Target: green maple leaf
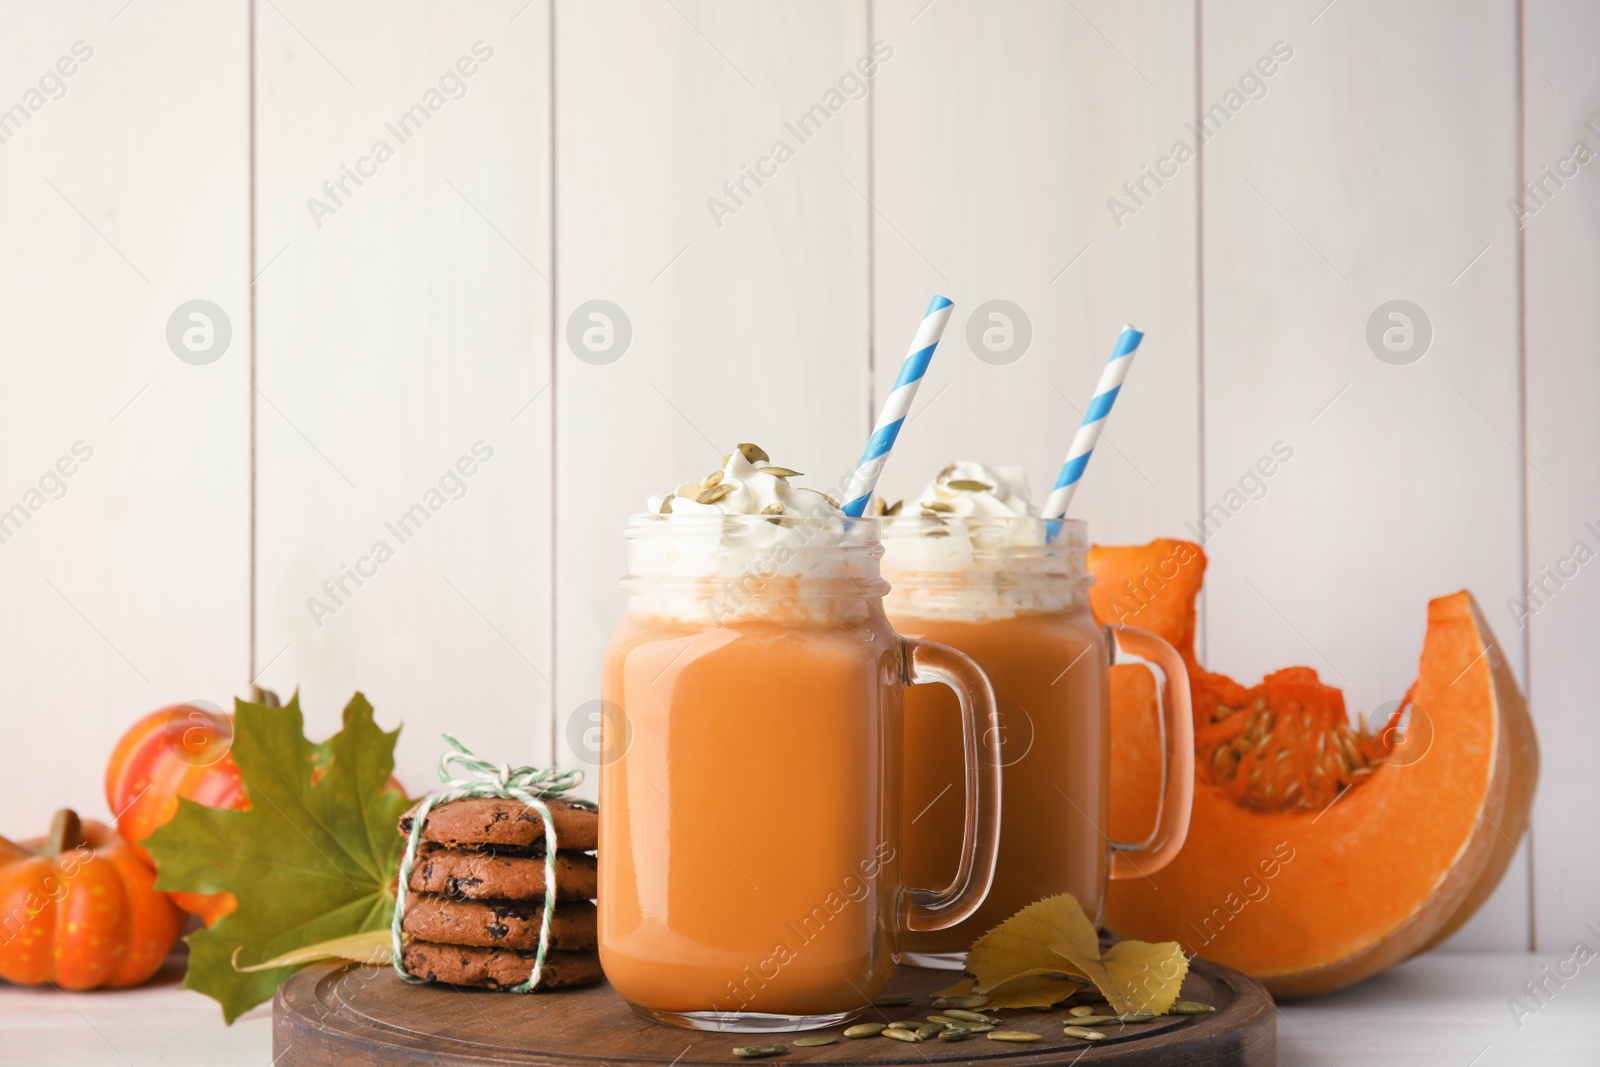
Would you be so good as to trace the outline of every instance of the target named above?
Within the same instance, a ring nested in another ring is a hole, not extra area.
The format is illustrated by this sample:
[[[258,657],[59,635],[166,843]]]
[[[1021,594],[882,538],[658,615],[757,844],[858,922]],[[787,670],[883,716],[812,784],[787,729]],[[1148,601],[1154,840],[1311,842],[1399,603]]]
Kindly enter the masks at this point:
[[[203,893],[232,892],[238,899],[238,910],[188,937],[190,958],[183,985],[218,1000],[229,1023],[248,1009],[267,1000],[298,965],[247,973],[239,969],[338,937],[388,927],[393,916],[395,879],[404,842],[395,827],[409,800],[388,785],[398,730],[386,733],[377,728],[370,703],[358,692],[344,709],[342,729],[319,746],[306,740],[297,693],[282,709],[236,700],[232,753],[251,802],[251,811],[214,809],[180,799],[176,816],[144,842],[158,866],[157,890]]]

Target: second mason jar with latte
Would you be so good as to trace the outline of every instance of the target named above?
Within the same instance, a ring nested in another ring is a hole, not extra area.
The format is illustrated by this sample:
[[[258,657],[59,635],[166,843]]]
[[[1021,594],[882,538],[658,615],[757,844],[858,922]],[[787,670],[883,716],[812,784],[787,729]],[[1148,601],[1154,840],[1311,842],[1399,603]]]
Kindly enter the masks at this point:
[[[1159,637],[1127,627],[1113,628],[1110,637],[1095,624],[1088,602],[1087,529],[1081,520],[1046,521],[1032,508],[1022,472],[962,461],[946,467],[919,497],[885,520],[883,573],[893,587],[884,604],[898,633],[959,648],[980,665],[992,684],[1002,719],[1003,802],[999,853],[992,890],[978,912],[952,928],[903,937],[907,962],[956,968],[975,939],[1026,905],[1047,896],[1071,891],[1098,922],[1108,877],[1158,869],[1175,854],[1187,831],[1191,788],[1168,786],[1157,827],[1145,842],[1114,845],[1108,835],[1109,768],[1111,759],[1108,667],[1112,657],[1148,663],[1162,678],[1170,784],[1192,781],[1192,732],[1186,674],[1178,654]],[[956,871],[962,834],[960,714],[954,699],[935,689],[907,692],[903,815],[905,875],[916,884],[942,884]]]

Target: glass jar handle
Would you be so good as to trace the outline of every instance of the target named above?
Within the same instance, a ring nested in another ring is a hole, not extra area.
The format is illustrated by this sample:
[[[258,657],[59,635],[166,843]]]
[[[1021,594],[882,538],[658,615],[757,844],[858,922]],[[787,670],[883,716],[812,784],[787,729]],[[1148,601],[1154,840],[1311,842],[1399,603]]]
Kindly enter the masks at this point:
[[[1188,674],[1181,657],[1169,643],[1149,631],[1126,626],[1107,626],[1107,630],[1113,640],[1117,662],[1138,662],[1157,676],[1163,756],[1163,779],[1155,825],[1147,839],[1133,843],[1112,842],[1111,878],[1118,879],[1146,876],[1162,869],[1175,857],[1186,839],[1191,817],[1194,788],[1194,728]]]
[[[964,764],[964,821],[960,862],[954,881],[941,891],[906,886],[901,921],[905,931],[924,932],[946,929],[971,916],[983,902],[992,884],[999,843],[1001,793],[1000,726],[996,702],[988,678],[971,658],[948,646],[924,640],[902,639],[907,685],[942,684],[953,690],[959,702],[962,723]]]

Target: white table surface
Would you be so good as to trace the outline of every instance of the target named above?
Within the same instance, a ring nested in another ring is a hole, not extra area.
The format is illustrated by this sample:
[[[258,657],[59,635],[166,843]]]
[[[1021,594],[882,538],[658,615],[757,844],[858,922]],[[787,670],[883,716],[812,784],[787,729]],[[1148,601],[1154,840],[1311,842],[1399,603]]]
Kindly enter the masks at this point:
[[[1600,1066],[1600,961],[1590,961],[1519,1028],[1506,1004],[1546,964],[1553,964],[1566,953],[1553,951],[1538,955],[1438,953],[1415,960],[1345,992],[1281,1007],[1278,1030],[1279,1063],[1296,1067],[1336,1067],[1396,1064],[1410,1067]],[[216,1005],[205,997],[178,989],[176,969],[154,985],[111,993],[68,994],[54,990],[0,986],[0,1064],[43,1067],[267,1067],[272,1063],[270,1006],[262,1006],[226,1028]]]

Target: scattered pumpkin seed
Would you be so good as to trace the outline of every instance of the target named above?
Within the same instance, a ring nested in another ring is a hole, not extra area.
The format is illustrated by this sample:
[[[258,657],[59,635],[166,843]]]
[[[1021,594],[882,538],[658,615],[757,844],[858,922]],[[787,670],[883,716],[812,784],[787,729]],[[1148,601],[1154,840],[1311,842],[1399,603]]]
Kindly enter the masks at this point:
[[[722,499],[730,493],[734,487],[730,484],[719,484],[704,490],[695,497],[695,502],[699,504],[710,504]]]
[[[978,492],[991,490],[993,487],[979,481],[967,479],[954,479],[945,483],[949,488],[964,491],[971,491]]]
[[[1079,1005],[1069,1009],[1068,1014],[1074,1017],[1078,1017],[1092,1015],[1097,1013],[1095,1008],[1088,1005]]]
[[[770,461],[770,457],[766,451],[757,445],[749,443],[739,443],[736,448],[750,464],[763,463]]]
[[[1088,1041],[1095,1041],[1104,1040],[1106,1036],[1103,1032],[1095,1030],[1082,1026],[1074,1026],[1070,1025],[1064,1027],[1063,1031],[1066,1036]]]
[[[842,1032],[846,1038],[864,1038],[876,1036],[886,1029],[886,1024],[873,1022],[852,1025]]]
[[[916,1019],[902,1019],[888,1022],[886,1029],[915,1030],[923,1024]]]
[[[949,1026],[962,1025],[963,1021],[950,1015],[934,1014],[927,1017],[929,1022]]]
[[[964,1027],[952,1026],[944,1029],[937,1036],[937,1040],[944,1042],[952,1042],[964,1040],[970,1036],[973,1031]]]
[[[1136,1011],[1122,1014],[1118,1016],[1118,1021],[1125,1023],[1146,1023],[1154,1020],[1156,1017],[1153,1013]]]
[[[943,1009],[953,1008],[969,1010],[986,1006],[989,1002],[989,997],[978,995],[957,995],[959,996],[935,997],[932,1001],[933,1007]]]
[[[724,472],[720,469],[710,473],[701,483],[702,487],[707,488],[717,485],[723,480]]]
[[[836,1042],[836,1037],[829,1035],[817,1035],[798,1039],[793,1042],[794,1047],[820,1047],[830,1045]]]
[[[734,1055],[741,1058],[764,1058],[783,1054],[785,1050],[782,1046],[774,1045],[755,1045],[751,1046],[737,1047],[731,1049]]]
[[[886,1028],[880,1036],[903,1042],[912,1043],[919,1043],[927,1039],[918,1035],[917,1031],[898,1028]]]
[[[998,1027],[993,1023],[971,1023],[964,1027],[975,1034],[980,1033],[986,1033],[994,1030]]]
[[[1010,1030],[995,1030],[986,1034],[989,1040],[1012,1042],[1034,1042],[1042,1039],[1042,1035],[1033,1032]]]
[[[945,1014],[954,1019],[969,1022],[987,1023],[994,1021],[989,1017],[980,1013],[962,1009],[950,1009]]]
[[[804,476],[803,473],[785,467],[777,466],[763,466],[756,469],[759,473],[766,474],[781,478]]]
[[[1215,1006],[1199,1002],[1179,1000],[1174,1002],[1170,1009],[1171,1013],[1187,1015],[1207,1014],[1216,1011]]]
[[[946,1028],[943,1023],[928,1022],[916,1028],[915,1033],[921,1038],[926,1039],[936,1035]]]
[[[1093,1026],[1121,1022],[1120,1017],[1115,1015],[1088,1015],[1073,1018],[1073,1024],[1083,1026]]]

